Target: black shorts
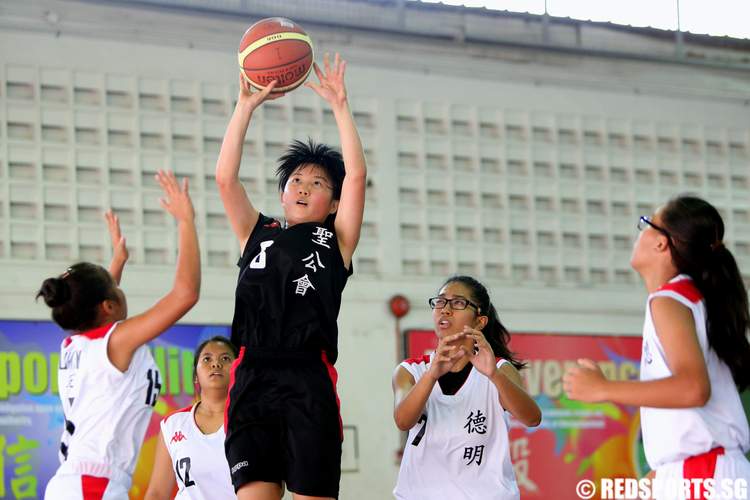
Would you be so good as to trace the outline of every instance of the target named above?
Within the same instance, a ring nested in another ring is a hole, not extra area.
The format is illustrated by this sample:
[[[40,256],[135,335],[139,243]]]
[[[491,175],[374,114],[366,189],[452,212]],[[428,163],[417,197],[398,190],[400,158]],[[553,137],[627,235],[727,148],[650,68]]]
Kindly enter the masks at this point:
[[[245,484],[255,481],[286,483],[288,490],[297,494],[337,498],[341,471],[342,431],[337,395],[335,389],[336,372],[320,353],[256,353],[242,355],[234,374],[234,383],[230,389],[227,418],[225,450],[235,491]]]

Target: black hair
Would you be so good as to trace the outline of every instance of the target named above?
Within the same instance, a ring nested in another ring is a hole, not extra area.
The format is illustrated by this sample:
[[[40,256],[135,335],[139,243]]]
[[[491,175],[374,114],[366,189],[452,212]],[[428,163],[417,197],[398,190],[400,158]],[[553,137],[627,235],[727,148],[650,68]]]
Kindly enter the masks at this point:
[[[200,343],[194,352],[193,367],[193,380],[197,382],[197,366],[203,350],[209,343],[221,343],[226,345],[232,353],[235,359],[238,357],[238,349],[227,337],[216,335]]]
[[[279,164],[277,171],[279,191],[284,191],[287,182],[298,167],[305,165],[315,165],[323,170],[332,183],[333,193],[332,200],[340,200],[342,186],[345,173],[345,169],[342,154],[327,145],[316,143],[309,137],[307,143],[295,139],[288,147],[286,151],[278,160]]]
[[[107,270],[100,266],[86,262],[82,262],[73,265],[62,275],[44,280],[35,298],[43,297],[46,305],[52,308],[52,318],[63,330],[72,331],[85,331],[97,327],[98,307],[105,300],[119,300],[116,291],[116,284]]]
[[[457,275],[447,279],[441,287],[441,289],[452,283],[460,283],[469,288],[471,295],[471,299],[479,305],[479,310],[477,313],[488,317],[488,322],[482,331],[484,335],[491,347],[496,357],[502,358],[510,362],[515,368],[519,370],[523,369],[527,364],[515,358],[515,354],[509,350],[508,343],[510,340],[510,333],[500,321],[496,310],[490,299],[487,288],[480,282],[472,277],[464,275]]]
[[[748,296],[743,280],[733,255],[723,242],[725,227],[719,211],[704,199],[690,195],[679,195],[668,202],[659,212],[662,225],[667,233],[673,263],[679,272],[689,275],[703,296],[706,309],[706,327],[709,346],[713,349],[721,360],[728,365],[736,385],[741,392],[750,385],[750,344],[747,337],[749,321]]]

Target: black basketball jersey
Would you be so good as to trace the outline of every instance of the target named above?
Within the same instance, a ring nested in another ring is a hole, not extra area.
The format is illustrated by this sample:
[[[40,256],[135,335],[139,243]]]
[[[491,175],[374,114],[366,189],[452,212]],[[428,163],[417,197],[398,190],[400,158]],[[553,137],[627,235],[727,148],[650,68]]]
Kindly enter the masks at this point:
[[[249,238],[239,262],[240,271],[236,291],[235,311],[232,327],[232,342],[251,351],[325,351],[330,362],[336,363],[338,338],[337,321],[343,290],[352,271],[345,268],[333,225],[314,222],[298,224],[285,229],[278,221],[260,214],[259,219]]]

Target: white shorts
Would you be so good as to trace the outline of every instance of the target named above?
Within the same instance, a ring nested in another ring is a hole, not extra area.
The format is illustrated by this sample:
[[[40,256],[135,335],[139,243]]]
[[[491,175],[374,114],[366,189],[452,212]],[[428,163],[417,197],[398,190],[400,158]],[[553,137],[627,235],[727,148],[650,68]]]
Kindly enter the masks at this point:
[[[128,500],[128,496],[129,484],[118,483],[106,478],[77,474],[55,474],[46,486],[44,500]]]
[[[656,469],[656,478],[652,485],[656,500],[679,500],[700,499],[725,500],[750,500],[750,463],[744,455],[738,450],[720,451],[716,449],[709,452],[680,461],[668,463]],[[685,480],[691,480],[689,491],[685,491]],[[705,488],[700,490],[701,484]]]

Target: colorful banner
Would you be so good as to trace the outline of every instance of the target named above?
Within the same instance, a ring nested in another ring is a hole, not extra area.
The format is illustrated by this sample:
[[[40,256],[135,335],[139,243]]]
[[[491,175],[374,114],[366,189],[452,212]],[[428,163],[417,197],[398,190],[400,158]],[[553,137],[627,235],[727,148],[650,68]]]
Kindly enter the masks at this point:
[[[517,480],[524,500],[541,499],[577,500],[576,485],[582,479],[594,480],[598,485],[599,478],[640,477],[648,471],[642,449],[639,413],[636,408],[609,403],[589,404],[569,400],[563,392],[562,377],[566,369],[580,358],[589,358],[597,361],[609,379],[632,380],[638,378],[641,348],[641,337],[550,335],[513,333],[510,348],[528,365],[522,372],[527,389],[542,410],[543,418],[541,425],[530,429],[511,419],[510,448]],[[404,333],[407,357],[415,357],[431,352],[436,346],[436,336],[432,330],[412,330]]]
[[[0,321],[0,498],[42,498],[47,483],[59,466],[58,449],[64,421],[58,395],[57,376],[60,344],[65,335],[53,322]],[[201,341],[216,335],[229,336],[229,326],[180,325],[172,327],[150,344],[151,349],[164,381],[146,436],[134,475],[130,498],[136,500],[143,498],[150,478],[156,441],[159,436],[159,420],[168,413],[192,403],[195,391],[192,378],[193,351]]]

